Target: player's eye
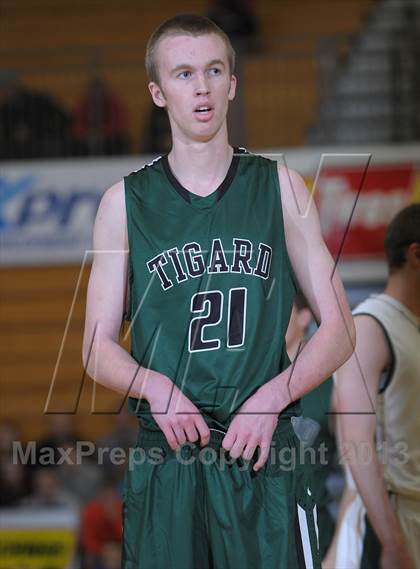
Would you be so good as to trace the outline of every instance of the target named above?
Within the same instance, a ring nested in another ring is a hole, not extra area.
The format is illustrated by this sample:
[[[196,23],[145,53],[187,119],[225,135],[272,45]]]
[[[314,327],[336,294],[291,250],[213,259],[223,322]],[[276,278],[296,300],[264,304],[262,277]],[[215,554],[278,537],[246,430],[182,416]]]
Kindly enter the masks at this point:
[[[190,77],[191,77],[191,71],[186,70],[179,73],[178,77],[180,77],[182,79],[186,79]]]
[[[211,68],[209,71],[211,75],[220,75],[221,73],[221,69],[216,67],[215,68]]]

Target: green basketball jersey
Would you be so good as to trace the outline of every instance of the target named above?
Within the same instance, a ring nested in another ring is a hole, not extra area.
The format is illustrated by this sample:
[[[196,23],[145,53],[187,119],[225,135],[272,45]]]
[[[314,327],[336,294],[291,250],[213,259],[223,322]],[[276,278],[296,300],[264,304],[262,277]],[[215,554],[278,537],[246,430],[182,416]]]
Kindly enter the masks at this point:
[[[236,410],[261,386],[289,365],[285,347],[285,337],[296,289],[286,247],[276,162],[248,153],[237,148],[226,176],[219,188],[206,197],[200,197],[182,187],[170,169],[167,154],[124,178],[129,246],[130,305],[126,318],[131,321],[131,354],[139,364],[168,376],[197,407],[210,427],[226,430]],[[147,400],[130,398],[129,403],[132,412],[138,416],[142,427],[154,430],[159,428],[152,416]],[[298,402],[289,406],[281,416],[299,415]]]

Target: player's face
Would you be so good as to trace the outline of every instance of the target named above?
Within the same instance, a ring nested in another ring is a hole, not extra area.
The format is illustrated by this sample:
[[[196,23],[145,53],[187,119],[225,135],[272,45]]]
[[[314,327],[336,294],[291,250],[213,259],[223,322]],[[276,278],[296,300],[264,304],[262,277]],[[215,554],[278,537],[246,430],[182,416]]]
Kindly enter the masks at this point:
[[[160,84],[150,83],[149,88],[154,101],[158,106],[167,107],[173,136],[184,140],[207,141],[214,137],[225,123],[229,101],[233,99],[235,94],[236,78],[230,73],[225,42],[216,34],[212,33],[196,37],[185,35],[170,36],[162,39],[157,47],[157,61]]]

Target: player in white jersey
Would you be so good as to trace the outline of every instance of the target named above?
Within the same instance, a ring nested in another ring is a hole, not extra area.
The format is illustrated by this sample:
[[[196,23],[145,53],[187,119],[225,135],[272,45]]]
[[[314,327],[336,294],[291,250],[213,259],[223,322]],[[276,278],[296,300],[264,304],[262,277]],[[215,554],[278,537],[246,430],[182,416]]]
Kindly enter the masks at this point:
[[[420,204],[413,204],[399,212],[389,225],[385,239],[385,248],[390,274],[384,293],[369,297],[353,311],[357,333],[355,354],[336,372],[335,403],[338,433],[342,452],[346,460],[347,487],[343,497],[335,538],[325,564],[329,567],[352,569],[381,567],[383,569],[420,568],[420,415],[419,410],[420,376]]]

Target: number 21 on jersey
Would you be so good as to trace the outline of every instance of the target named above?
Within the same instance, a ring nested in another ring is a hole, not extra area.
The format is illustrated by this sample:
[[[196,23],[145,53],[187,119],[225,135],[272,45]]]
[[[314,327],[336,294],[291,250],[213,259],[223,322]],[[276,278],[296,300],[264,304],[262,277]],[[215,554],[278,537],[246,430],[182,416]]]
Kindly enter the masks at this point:
[[[200,314],[192,318],[189,325],[188,344],[189,352],[198,352],[219,349],[221,344],[221,340],[217,338],[211,339],[203,339],[205,328],[217,325],[222,321],[224,309],[224,295],[222,291],[218,290],[209,291],[199,292],[193,295],[191,299],[191,314]],[[229,289],[226,316],[227,335],[227,348],[237,348],[244,345],[245,337],[246,317],[247,289],[243,287]]]

